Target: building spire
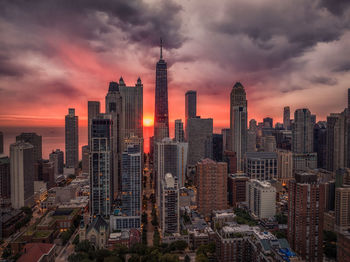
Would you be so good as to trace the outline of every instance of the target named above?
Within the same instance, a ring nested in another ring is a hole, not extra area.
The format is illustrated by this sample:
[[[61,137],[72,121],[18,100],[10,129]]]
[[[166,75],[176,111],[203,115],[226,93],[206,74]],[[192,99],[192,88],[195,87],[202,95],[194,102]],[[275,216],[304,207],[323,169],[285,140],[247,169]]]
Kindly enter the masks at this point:
[[[164,59],[163,58],[162,53],[162,38],[160,38],[160,60]]]

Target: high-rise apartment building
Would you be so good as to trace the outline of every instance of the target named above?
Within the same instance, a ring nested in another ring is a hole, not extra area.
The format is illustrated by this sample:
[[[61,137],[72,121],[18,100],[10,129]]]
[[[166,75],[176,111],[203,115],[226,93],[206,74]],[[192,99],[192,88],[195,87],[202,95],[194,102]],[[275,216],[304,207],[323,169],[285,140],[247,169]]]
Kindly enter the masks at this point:
[[[227,128],[223,129],[222,128],[221,134],[222,132],[223,140],[223,152],[227,150],[231,150],[231,139],[232,141],[231,136],[231,130]]]
[[[225,150],[223,154],[223,162],[226,162],[228,167],[228,173],[231,174],[235,174],[237,171],[237,157],[236,153],[228,150]]]
[[[79,153],[78,126],[78,116],[75,115],[75,109],[73,108],[69,108],[68,113],[69,114],[65,116],[65,148],[66,164],[66,168],[72,168],[76,169],[78,167],[79,161]]]
[[[223,160],[223,138],[222,134],[213,134],[212,141],[213,147],[212,152],[213,156],[213,160],[218,162],[222,162]]]
[[[313,125],[311,119],[311,114],[309,110],[309,109],[304,108],[302,109],[298,109],[295,111],[294,118],[294,122],[292,126],[292,151],[295,153],[312,153],[313,151]]]
[[[284,129],[289,130],[291,125],[290,116],[290,108],[291,107],[288,106],[284,107],[283,120],[283,125]]]
[[[178,142],[184,142],[185,138],[184,140],[184,134],[183,123],[181,119],[177,119],[176,121],[175,119],[175,141]]]
[[[85,174],[89,174],[89,161],[90,163],[89,159],[90,151],[89,145],[86,145],[82,147],[82,173]]]
[[[213,144],[212,146],[213,126],[213,118],[203,119],[199,117],[195,118],[189,118],[187,124],[188,137],[187,138],[189,150],[188,159],[188,164],[193,166],[202,159],[207,158],[212,158],[212,150]]]
[[[100,113],[100,102],[98,101],[88,101],[88,146],[90,146],[91,138],[91,122],[93,118],[97,117]]]
[[[287,184],[289,180],[293,179],[293,153],[290,151],[281,149],[277,149],[277,179],[283,183]]]
[[[245,172],[248,176],[251,179],[255,179],[263,181],[264,180],[269,180],[277,178],[277,155],[276,153],[268,152],[247,152],[245,158]]]
[[[91,121],[91,140],[90,157],[91,161],[90,170],[90,215],[97,215],[106,216],[110,215],[113,199],[114,192],[113,191],[113,145],[112,143],[113,139],[113,120],[111,115],[105,114],[101,114]]]
[[[306,171],[309,169],[316,169],[317,167],[317,153],[293,153],[293,171]]]
[[[55,178],[57,178],[57,176],[63,174],[64,160],[64,154],[62,150],[56,149],[56,150],[51,152],[49,156],[49,160],[52,162],[54,162],[54,166],[55,172],[54,170]]]
[[[350,185],[343,185],[343,187],[340,187],[336,188],[335,193],[335,229],[339,232],[343,231],[344,230],[348,230],[350,227]]]
[[[156,73],[155,102],[155,106],[154,129],[154,138],[156,142],[161,140],[166,137],[169,137],[169,131],[168,108],[168,93],[167,70],[167,64],[163,58],[162,53],[162,41],[161,39],[160,54],[160,59],[157,63],[156,68]]]
[[[185,97],[185,116],[186,134],[186,139],[189,139],[187,138],[188,132],[187,127],[188,123],[187,123],[189,118],[193,118],[197,116],[196,108],[197,104],[197,92],[193,90],[190,90],[186,92]]]
[[[269,218],[274,217],[276,213],[276,188],[266,181],[261,181],[252,179],[247,182],[246,189],[246,198],[250,212],[256,217],[260,219]]]
[[[141,189],[142,167],[142,162],[140,149],[139,145],[128,145],[122,155],[122,186],[121,184],[122,191],[121,202],[122,200],[121,212],[119,216],[115,216],[112,220],[115,224],[114,228],[118,230],[126,229],[139,228],[141,227],[141,215],[142,211],[141,200],[142,195]]]
[[[273,125],[273,119],[269,117],[267,117],[263,119],[263,123],[264,127],[268,127],[271,128],[275,127]]]
[[[42,178],[47,184],[47,189],[49,189],[55,186],[55,163],[48,160],[43,160],[42,163]]]
[[[31,144],[20,141],[10,145],[10,158],[11,190],[11,200],[12,208],[18,209],[24,206],[31,207],[34,203],[34,148]]]
[[[219,210],[227,208],[227,164],[223,162],[216,162],[210,159],[206,158],[198,162],[196,166],[196,178],[195,178],[197,189],[197,203],[198,211],[205,216],[209,216],[213,210]]]
[[[239,171],[243,171],[244,165],[244,156],[246,152],[247,148],[247,102],[245,89],[241,83],[237,82],[233,87],[231,92],[230,103],[230,118],[231,140],[231,151],[236,152],[237,156],[237,168]]]
[[[339,114],[334,113],[330,114],[327,118],[327,170],[331,171],[335,171],[340,168],[343,168],[347,166],[347,155],[349,154],[348,150],[347,139],[347,108],[341,113],[337,113]]]
[[[262,140],[262,144],[264,151],[265,152],[274,152],[276,151],[277,143],[276,145],[276,140],[275,136],[264,136],[263,138],[262,136],[261,142]]]
[[[21,133],[20,135],[16,136],[16,142],[22,141],[23,142],[30,143],[32,146],[33,144],[33,158],[34,162],[38,161],[42,159],[42,136],[38,135],[35,133]]]
[[[179,206],[179,190],[177,182],[175,178],[169,173],[167,173],[162,181],[161,194],[160,217],[160,224],[163,236],[167,234],[179,233],[180,229],[180,224],[179,219],[180,215]]]
[[[289,185],[288,208],[288,241],[291,246],[301,257],[307,261],[322,261],[323,253],[323,221],[325,205],[325,185],[317,181],[317,174],[299,172],[295,174],[295,180],[290,181]]]
[[[254,152],[256,151],[256,147],[257,133],[256,131],[249,129],[247,132],[247,152]]]

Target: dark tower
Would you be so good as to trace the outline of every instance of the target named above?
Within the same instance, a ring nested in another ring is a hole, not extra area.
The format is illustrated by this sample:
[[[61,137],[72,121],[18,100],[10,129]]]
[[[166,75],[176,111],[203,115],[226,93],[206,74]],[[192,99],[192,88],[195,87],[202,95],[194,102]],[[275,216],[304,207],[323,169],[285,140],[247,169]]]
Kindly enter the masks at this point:
[[[155,99],[155,106],[154,131],[154,135],[155,141],[161,141],[165,137],[169,137],[169,131],[168,108],[168,103],[167,70],[167,63],[163,60],[162,51],[162,38],[160,41],[160,59],[156,66],[156,76]]]

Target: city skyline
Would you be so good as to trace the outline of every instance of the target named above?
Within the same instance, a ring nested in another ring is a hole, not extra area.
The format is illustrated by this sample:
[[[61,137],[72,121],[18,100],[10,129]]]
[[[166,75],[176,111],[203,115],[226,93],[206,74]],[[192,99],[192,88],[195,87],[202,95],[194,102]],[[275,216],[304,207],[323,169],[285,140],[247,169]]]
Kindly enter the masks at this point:
[[[159,37],[163,37],[165,54],[168,64],[169,113],[170,131],[175,119],[184,118],[184,93],[188,90],[196,90],[198,97],[198,116],[214,118],[214,127],[229,127],[229,92],[235,82],[240,80],[247,89],[249,119],[253,118],[259,121],[266,116],[274,117],[275,121],[282,122],[283,106],[290,106],[293,113],[295,109],[306,107],[324,121],[328,113],[341,111],[346,101],[346,84],[349,79],[347,58],[342,56],[350,40],[350,34],[345,22],[348,4],[333,5],[327,1],[314,1],[312,8],[304,1],[299,1],[297,5],[284,3],[274,6],[275,1],[269,0],[259,4],[255,1],[236,1],[232,3],[222,2],[222,8],[217,10],[211,2],[199,7],[197,3],[177,3],[172,1],[160,4],[153,18],[151,5],[143,1],[132,3],[114,3],[115,7],[106,2],[95,4],[89,1],[76,5],[80,8],[72,7],[64,1],[59,5],[53,5],[57,10],[56,16],[50,18],[56,25],[42,24],[36,15],[39,10],[44,12],[41,18],[45,20],[48,6],[39,1],[31,6],[7,1],[1,3],[2,21],[8,26],[1,28],[3,37],[0,42],[4,52],[1,56],[0,81],[0,125],[5,126],[23,125],[44,126],[64,126],[64,115],[68,107],[74,107],[81,119],[85,121],[87,117],[86,100],[99,100],[103,109],[104,91],[109,82],[123,77],[128,85],[133,85],[139,75],[144,83],[144,117],[149,125],[154,114],[154,66],[159,56]],[[287,19],[291,16],[302,23],[311,19],[311,25],[298,32],[288,29],[298,27]],[[217,12],[218,20],[210,19],[205,24],[201,17],[209,10]],[[62,18],[67,11],[71,14],[69,22],[76,22],[69,28]],[[254,26],[260,27],[265,26],[271,29],[254,32]],[[258,16],[263,22],[259,25],[249,16]],[[33,42],[25,39],[27,31],[34,37]],[[91,22],[81,23],[88,14]],[[312,24],[320,24],[315,34]],[[235,19],[242,19],[241,23],[235,27]],[[124,18],[119,10],[128,10]],[[143,23],[149,23],[149,29],[139,25]],[[288,16],[282,16],[283,10],[288,10]],[[215,40],[208,40],[208,35],[213,35]],[[16,19],[25,12],[23,19]],[[52,97],[58,98],[52,104]],[[78,13],[82,7],[85,12]],[[270,18],[265,18],[267,11]],[[237,15],[228,16],[230,12]],[[279,19],[281,23],[273,23]]]

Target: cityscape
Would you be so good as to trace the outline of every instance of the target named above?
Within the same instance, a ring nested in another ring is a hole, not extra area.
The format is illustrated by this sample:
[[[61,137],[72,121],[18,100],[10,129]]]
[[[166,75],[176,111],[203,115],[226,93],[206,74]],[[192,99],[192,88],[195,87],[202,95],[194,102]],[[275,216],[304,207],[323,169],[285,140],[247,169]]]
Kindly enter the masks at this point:
[[[281,2],[276,0],[224,1],[220,4],[198,2],[154,1],[43,1],[25,2],[4,0],[0,5],[0,129],[0,261],[40,262],[112,262],[304,262],[350,262],[350,114],[349,57],[346,51],[350,45],[350,3],[324,0]]]

